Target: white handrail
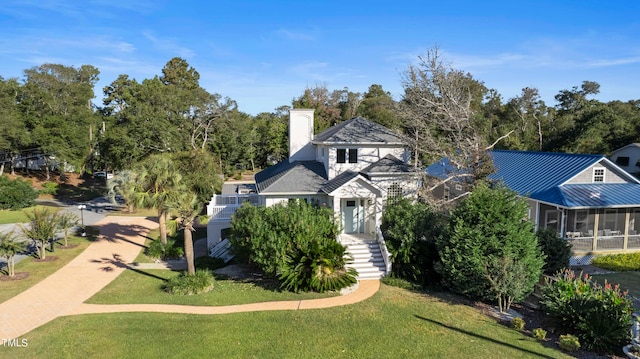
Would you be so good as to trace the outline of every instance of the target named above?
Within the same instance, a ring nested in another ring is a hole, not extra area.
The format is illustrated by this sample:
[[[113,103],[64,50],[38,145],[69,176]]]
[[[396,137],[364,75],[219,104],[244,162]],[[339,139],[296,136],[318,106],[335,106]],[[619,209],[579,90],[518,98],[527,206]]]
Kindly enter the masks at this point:
[[[389,274],[391,273],[392,265],[390,261],[390,255],[387,248],[386,243],[379,227],[378,225],[376,228],[376,239],[379,245],[380,249],[385,265],[385,275]]]

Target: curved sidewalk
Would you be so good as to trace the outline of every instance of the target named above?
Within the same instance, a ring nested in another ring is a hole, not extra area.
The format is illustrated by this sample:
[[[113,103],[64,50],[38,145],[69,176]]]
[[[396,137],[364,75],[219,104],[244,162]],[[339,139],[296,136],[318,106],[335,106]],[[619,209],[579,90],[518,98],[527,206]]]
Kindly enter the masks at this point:
[[[81,304],[69,315],[97,313],[136,312],[184,313],[185,314],[224,314],[257,311],[291,310],[316,309],[327,308],[352,304],[362,301],[374,295],[379,290],[379,280],[364,280],[359,282],[358,288],[354,291],[348,294],[335,297],[319,299],[294,301],[281,301],[254,303],[240,305],[218,306],[197,306],[177,305],[155,304],[129,304],[111,305],[89,304]]]
[[[226,306],[198,306],[147,304],[106,305],[84,304],[84,302],[111,282],[132,263],[143,247],[146,234],[149,230],[158,227],[156,223],[141,217],[107,217],[94,225],[101,229],[100,239],[93,243],[83,252],[65,266],[29,289],[0,304],[0,338],[17,338],[46,323],[60,316],[94,313],[139,312],[151,312],[201,314],[221,314],[254,311],[290,310],[328,308],[356,303],[371,297],[379,288],[379,280],[360,281],[358,288],[349,294],[329,298],[309,300],[268,302]]]

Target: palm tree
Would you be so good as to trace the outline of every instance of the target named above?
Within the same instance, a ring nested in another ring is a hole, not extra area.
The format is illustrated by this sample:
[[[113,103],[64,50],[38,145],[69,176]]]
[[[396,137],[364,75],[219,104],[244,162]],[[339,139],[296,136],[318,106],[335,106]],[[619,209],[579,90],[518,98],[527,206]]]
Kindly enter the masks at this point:
[[[15,268],[15,263],[14,259],[16,254],[25,251],[27,247],[26,241],[19,239],[14,234],[14,230],[6,233],[0,233],[0,257],[7,259],[7,272],[10,277],[13,277],[15,274],[14,266]]]
[[[138,188],[136,181],[137,174],[129,170],[119,172],[116,177],[108,181],[107,185],[108,187],[108,195],[112,202],[115,203],[115,196],[119,195],[124,199],[127,212],[134,212],[136,207],[136,196]]]
[[[75,214],[71,213],[65,213],[61,215],[60,215],[58,219],[58,227],[63,230],[64,236],[64,244],[66,248],[68,244],[67,240],[68,234],[69,229],[70,229],[78,224],[78,218]]]
[[[177,214],[177,221],[179,228],[183,230],[185,255],[187,262],[187,272],[190,276],[195,274],[194,251],[192,232],[195,230],[194,225],[196,218],[203,208],[203,204],[198,198],[197,194],[186,191],[182,191],[178,194],[170,199],[169,204]]]
[[[182,176],[174,165],[172,160],[167,155],[153,155],[143,162],[138,177],[138,182],[143,192],[137,192],[138,202],[142,205],[157,209],[160,233],[160,239],[163,244],[167,243],[167,229],[166,222],[169,209],[168,202],[173,193],[181,187]]]
[[[53,238],[58,227],[59,216],[56,212],[52,212],[47,208],[40,209],[36,208],[30,213],[26,211],[27,218],[30,220],[28,226],[19,225],[24,235],[29,238],[39,243],[38,253],[39,259],[45,259],[46,255],[45,245],[47,241],[51,240]]]

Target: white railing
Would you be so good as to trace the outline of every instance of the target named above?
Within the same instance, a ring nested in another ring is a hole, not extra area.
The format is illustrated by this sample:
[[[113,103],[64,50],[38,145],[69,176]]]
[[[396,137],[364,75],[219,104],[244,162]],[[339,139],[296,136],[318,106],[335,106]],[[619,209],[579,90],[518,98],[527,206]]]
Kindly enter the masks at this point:
[[[385,275],[391,273],[392,266],[390,260],[390,255],[387,248],[385,240],[379,227],[376,227],[376,239],[379,245],[380,249],[385,265]]]
[[[247,195],[213,195],[211,200],[207,206],[207,216],[209,216],[211,220],[230,220],[232,216],[243,203],[248,202],[254,205],[260,205],[260,197],[256,194],[249,194]]]

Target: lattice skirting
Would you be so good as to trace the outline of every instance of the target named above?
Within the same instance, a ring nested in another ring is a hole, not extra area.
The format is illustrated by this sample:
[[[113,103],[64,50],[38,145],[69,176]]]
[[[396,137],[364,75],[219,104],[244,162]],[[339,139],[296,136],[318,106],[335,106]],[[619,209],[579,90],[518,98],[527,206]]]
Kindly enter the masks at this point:
[[[589,265],[596,256],[594,255],[583,255],[579,256],[574,256],[570,257],[570,266],[574,266]]]

